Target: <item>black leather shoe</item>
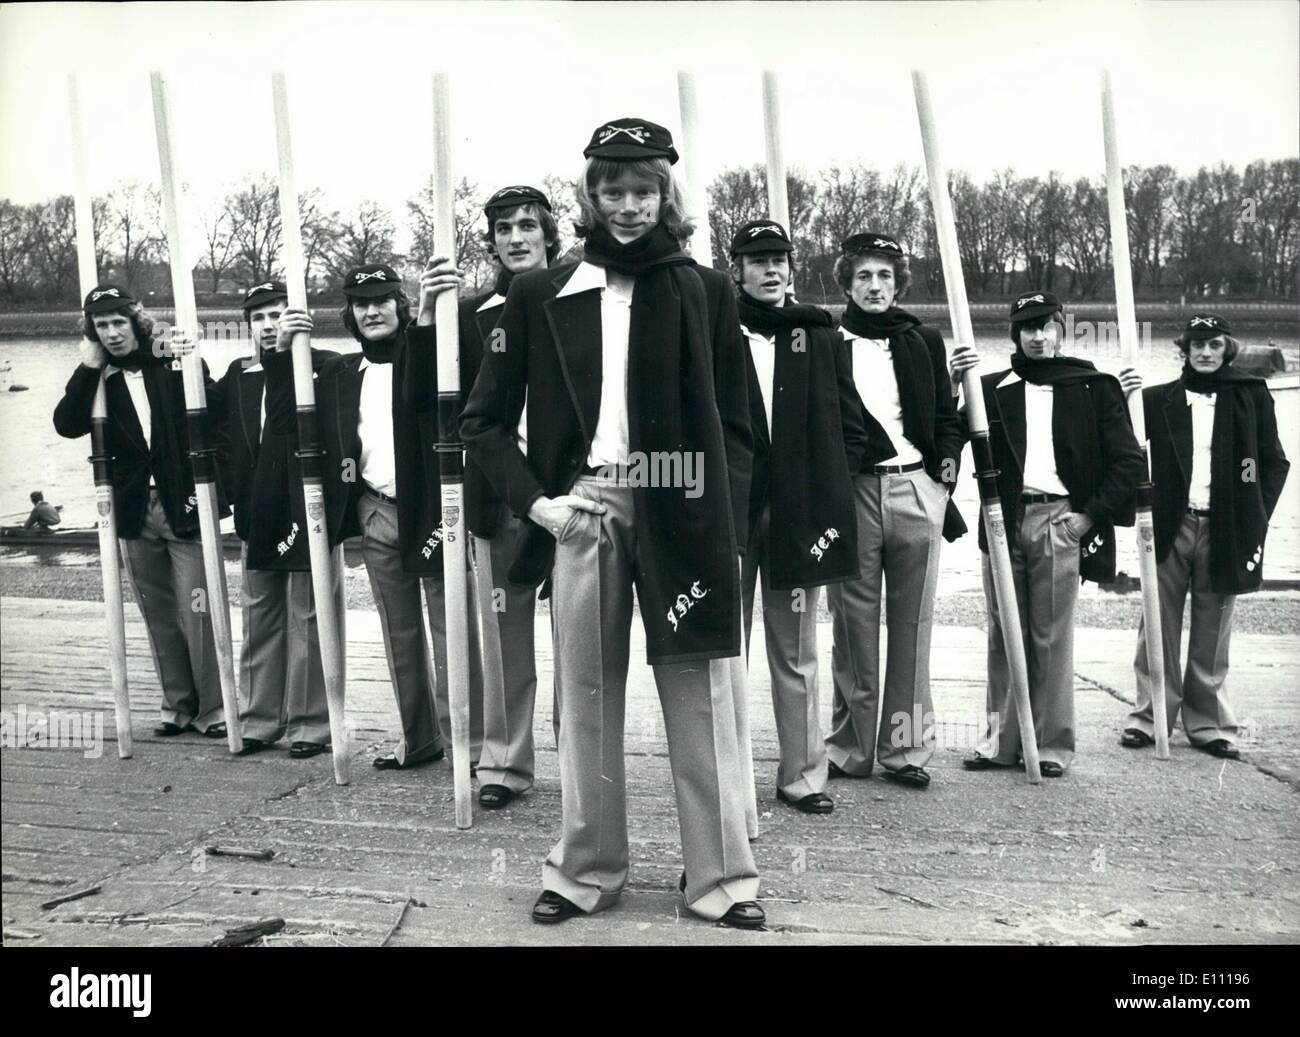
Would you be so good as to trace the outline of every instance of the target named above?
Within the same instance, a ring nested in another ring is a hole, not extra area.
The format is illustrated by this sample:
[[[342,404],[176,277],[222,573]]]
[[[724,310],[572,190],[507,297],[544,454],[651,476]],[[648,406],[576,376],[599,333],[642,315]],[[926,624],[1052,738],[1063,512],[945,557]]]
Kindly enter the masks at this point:
[[[184,733],[190,732],[195,730],[192,725],[181,726],[171,722],[163,722],[154,729],[153,734],[158,737],[174,737]]]
[[[777,799],[793,806],[802,812],[813,814],[827,814],[833,811],[834,807],[833,800],[824,793],[815,793],[796,799],[789,796],[782,790],[777,789]]]
[[[226,738],[228,734],[227,725],[223,722],[219,722],[211,725],[202,732],[204,737],[212,739]]]
[[[539,897],[532,910],[531,916],[533,921],[540,924],[554,924],[583,913],[581,909],[561,895],[553,891],[545,890]]]
[[[243,748],[236,754],[240,756],[250,756],[267,749],[271,747],[271,743],[256,738],[245,737],[243,740]]]
[[[388,754],[377,757],[373,760],[374,769],[389,770],[410,769],[441,761],[445,758],[445,750],[439,749],[433,754],[417,761],[399,762],[394,754]]]
[[[331,748],[328,744],[315,743],[299,741],[291,744],[289,754],[292,758],[299,759],[310,758],[325,752]]]
[[[1240,759],[1240,752],[1233,744],[1225,739],[1216,739],[1199,747],[1205,751],[1217,757],[1227,759]]]
[[[766,919],[764,911],[755,901],[735,903],[719,921],[719,925],[736,928],[747,929],[760,929],[764,927]]]
[[[923,768],[913,765],[907,765],[897,770],[885,769],[882,773],[883,777],[898,784],[906,785],[911,787],[923,789],[928,787],[931,780],[930,776]]]
[[[497,784],[485,784],[480,788],[479,797],[479,804],[486,809],[500,809],[506,806],[514,798],[515,794],[512,790],[505,786]]]
[[[1043,777],[1058,778],[1063,776],[1064,770],[1061,764],[1053,761],[1040,761],[1040,773]]]
[[[1144,748],[1154,745],[1155,741],[1153,737],[1138,729],[1131,728],[1124,731],[1120,743],[1123,747],[1130,748]]]
[[[967,758],[962,761],[962,765],[966,770],[977,771],[995,769],[1003,767],[992,759],[976,754],[974,756]]]

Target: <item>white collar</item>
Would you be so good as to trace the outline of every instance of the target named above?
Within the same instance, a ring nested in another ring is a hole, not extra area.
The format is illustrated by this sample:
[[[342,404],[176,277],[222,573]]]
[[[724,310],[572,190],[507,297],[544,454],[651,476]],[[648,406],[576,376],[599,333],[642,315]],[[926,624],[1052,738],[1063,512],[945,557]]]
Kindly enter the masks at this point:
[[[561,298],[587,291],[608,288],[608,282],[606,272],[604,268],[589,263],[583,260],[575,269],[569,279],[555,297]]]
[[[104,378],[110,377],[114,375],[131,376],[142,379],[143,369],[139,368],[130,370],[111,365],[107,365],[109,368]]]
[[[841,324],[839,330],[843,338],[848,342],[859,340],[876,343],[886,352],[889,352],[889,342],[888,338],[880,339],[872,338],[855,334]]]
[[[476,312],[481,313],[487,310],[504,305],[505,301],[505,297],[495,292],[477,308]]]
[[[999,388],[1012,385],[1022,380],[1020,376],[1012,370],[1009,370],[994,388]]]
[[[743,322],[739,325],[743,334],[750,338],[758,338],[770,343],[775,339],[776,335],[767,335],[760,332],[751,331]]]

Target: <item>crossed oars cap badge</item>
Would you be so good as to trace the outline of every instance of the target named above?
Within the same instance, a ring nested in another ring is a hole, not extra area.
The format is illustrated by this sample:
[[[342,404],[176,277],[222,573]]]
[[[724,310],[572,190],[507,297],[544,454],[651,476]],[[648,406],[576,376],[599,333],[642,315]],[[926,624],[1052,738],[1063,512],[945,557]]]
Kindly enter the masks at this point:
[[[665,128],[648,120],[633,118],[623,118],[606,122],[597,128],[583,153],[586,158],[594,157],[631,160],[655,158],[668,158],[670,165],[678,161],[678,154],[673,145],[671,133]]]

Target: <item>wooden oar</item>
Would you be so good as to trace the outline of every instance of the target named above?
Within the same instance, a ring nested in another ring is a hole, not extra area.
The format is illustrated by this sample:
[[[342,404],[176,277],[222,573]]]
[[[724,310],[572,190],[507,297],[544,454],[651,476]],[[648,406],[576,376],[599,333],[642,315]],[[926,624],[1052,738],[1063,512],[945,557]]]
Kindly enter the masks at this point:
[[[697,262],[706,267],[712,264],[712,250],[708,219],[707,200],[700,149],[701,143],[698,125],[698,107],[693,74],[679,70],[677,79],[688,189],[701,210],[704,238],[691,250]],[[760,836],[754,774],[751,729],[748,708],[747,647],[744,636],[742,614],[739,620],[742,627],[740,642],[741,654],[728,660],[728,664],[736,727],[741,781],[746,810],[747,835],[751,841]]]
[[[1155,742],[1156,759],[1170,759],[1167,720],[1163,644],[1152,509],[1153,495],[1142,391],[1128,393],[1127,403],[1132,426],[1146,462],[1135,496],[1135,525],[1142,593],[1143,615]],[[1118,325],[1123,361],[1129,368],[1136,364],[1138,340],[1125,202],[1112,88],[1109,70],[1102,70],[1102,107],[1108,206]]]
[[[442,548],[446,621],[448,696],[452,732],[453,770],[456,827],[464,829],[472,826],[469,681],[468,588],[466,565],[466,529],[463,506],[464,449],[459,434],[459,421],[463,403],[460,384],[458,310],[457,292],[447,290],[437,296],[435,314],[437,350],[438,414],[439,439],[436,446],[441,482]],[[433,82],[434,196],[434,254],[455,259],[454,184],[451,159],[450,88],[446,73],[435,73]]]
[[[295,334],[291,346],[298,435],[298,456],[306,516],[313,594],[331,734],[334,775],[337,785],[349,784],[349,748],[345,717],[345,667],[342,619],[334,592],[336,569],[329,543],[323,481],[322,452],[319,441],[309,332]],[[271,75],[278,162],[278,180],[288,306],[301,310],[307,309],[304,253],[292,147],[288,94],[284,72]]]
[[[690,197],[701,218],[691,238],[690,247],[691,255],[699,265],[709,268],[713,262],[711,231],[708,215],[707,184],[702,156],[702,143],[699,131],[698,106],[694,74],[680,70],[677,74],[678,96],[683,148],[681,163],[683,168],[682,175]]]
[[[975,367],[965,370],[963,383],[972,452],[979,489],[997,605],[1001,621],[1028,782],[1038,784],[1041,778],[1034,725],[1030,704],[1023,637],[1003,513],[998,493],[981,382]],[[964,282],[954,218],[925,73],[914,69],[912,77],[946,289],[955,341],[974,347],[975,342]],[[996,718],[1000,730],[1004,718]]]
[[[205,606],[211,618],[230,752],[239,753],[243,747],[228,603],[218,511],[215,452],[208,442],[207,409],[192,272],[180,223],[180,185],[175,164],[173,123],[170,110],[167,83],[161,72],[153,71],[151,81],[162,192],[162,206],[168,246],[176,325],[192,338],[192,346],[182,360],[189,448],[194,480],[207,587]]]
[[[96,495],[98,537],[103,591],[108,632],[109,665],[114,696],[115,721],[119,758],[126,759],[134,755],[127,674],[121,570],[111,471],[111,460],[106,441],[107,408],[104,380],[105,372],[101,370],[92,408],[91,461]],[[80,290],[84,299],[98,283],[91,196],[86,179],[84,147],[77,76],[69,74],[67,85],[71,133],[76,239]]]
[[[765,70],[762,74],[762,91],[765,137],[766,176],[769,206],[768,217],[780,223],[793,238],[794,231],[790,224],[786,177],[786,168],[783,156],[778,77],[774,70]]]

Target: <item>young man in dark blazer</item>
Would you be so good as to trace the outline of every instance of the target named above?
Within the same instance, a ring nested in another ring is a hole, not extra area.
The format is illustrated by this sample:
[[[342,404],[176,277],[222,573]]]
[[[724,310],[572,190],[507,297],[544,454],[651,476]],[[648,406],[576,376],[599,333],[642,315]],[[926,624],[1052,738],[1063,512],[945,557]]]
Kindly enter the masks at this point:
[[[763,218],[740,226],[730,245],[731,273],[737,288],[741,329],[745,336],[749,403],[754,442],[754,464],[749,503],[750,533],[741,573],[746,641],[750,639],[756,581],[762,572],[763,625],[780,749],[776,797],[806,813],[831,813],[834,803],[826,793],[827,761],[819,717],[816,627],[820,587],[858,577],[857,523],[850,472],[858,470],[867,438],[848,363],[848,348],[827,311],[787,299],[794,247],[782,225]]]
[[[83,303],[84,325],[80,365],[71,377],[53,416],[56,432],[66,438],[78,438],[91,432],[93,404],[101,373],[106,364],[107,448],[112,457],[114,509],[126,572],[146,626],[155,668],[162,690],[162,721],[153,733],[165,738],[196,729],[212,739],[226,736],[215,643],[208,609],[197,601],[196,591],[207,597],[180,359],[173,359],[166,343],[153,339],[154,321],[123,287],[107,284],[94,287]],[[219,457],[225,451],[215,422],[209,443]],[[204,365],[205,388],[210,393],[215,389]],[[222,516],[230,513],[222,498],[219,502]]]
[[[1221,758],[1238,759],[1238,729],[1226,687],[1235,596],[1260,589],[1268,524],[1288,475],[1289,464],[1279,439],[1273,401],[1265,379],[1240,373],[1231,366],[1239,348],[1227,321],[1213,313],[1197,313],[1175,341],[1185,362],[1180,378],[1142,390],[1153,477],[1153,513],[1165,675],[1166,713],[1170,734],[1181,710],[1184,731],[1191,745]],[[1120,743],[1131,749],[1155,744],[1145,625],[1140,623],[1135,669],[1138,699]],[[1188,656],[1184,672],[1181,656],[1182,621],[1189,590],[1191,599]],[[1126,393],[1141,389],[1141,377],[1127,368],[1119,376]]]
[[[360,343],[363,351],[326,362],[319,374],[317,401],[328,477],[326,498],[332,544],[358,534],[380,619],[403,735],[394,752],[374,759],[376,769],[403,769],[443,759],[450,738],[450,717],[447,705],[446,629],[443,587],[441,488],[437,457],[433,447],[438,438],[436,413],[416,411],[404,392],[407,333],[412,322],[411,308],[397,272],[385,264],[368,264],[349,271],[344,280],[343,324]],[[475,622],[469,624],[472,763],[476,760],[482,736],[481,679]],[[431,323],[435,295],[458,284],[456,273],[423,279],[419,308]],[[422,584],[434,643],[435,677],[421,615],[420,593]],[[428,390],[436,397],[436,382]]]
[[[931,779],[925,767],[933,752],[933,739],[924,737],[933,723],[929,675],[930,640],[941,536],[958,536],[964,529],[949,500],[957,475],[962,442],[941,335],[898,306],[912,280],[907,255],[893,236],[874,232],[854,235],[843,242],[834,275],[848,299],[839,329],[847,348],[868,442],[854,473],[860,578],[831,586],[827,596],[833,620],[834,696],[831,733],[826,740],[831,777],[866,778],[878,761],[886,778],[908,787],[926,789]],[[882,703],[879,655],[882,600],[886,604],[888,648]]]
[[[499,809],[532,786],[534,777],[533,717],[537,682],[534,647],[535,585],[512,583],[506,575],[525,530],[525,524],[509,510],[472,458],[467,459],[464,478],[466,521],[472,536],[475,591],[483,637],[483,743],[478,765],[479,801],[485,809]],[[510,283],[519,274],[547,267],[559,253],[559,232],[545,193],[524,184],[500,188],[485,203],[486,237],[500,266],[492,288],[460,302],[458,311],[462,385],[473,386],[486,351],[500,345],[491,335],[503,308]],[[422,414],[436,415],[436,333],[431,314],[422,314],[408,332],[404,390],[409,404]],[[439,278],[456,275],[453,264],[447,260],[428,267],[422,277],[431,284]],[[519,430],[520,449],[526,449],[526,417],[521,415]]]
[[[252,337],[254,355],[233,360],[218,386],[220,400],[209,401],[222,411],[230,446],[223,473],[230,495],[241,547],[243,637],[240,659],[240,682],[243,694],[241,718],[245,756],[255,754],[288,737],[290,757],[306,759],[325,751],[330,745],[330,729],[315,610],[300,472],[295,453],[298,445],[291,348],[294,335],[314,328],[310,313],[287,308],[287,290],[282,282],[268,281],[249,288],[242,303]],[[341,547],[335,547],[335,595],[342,615]],[[313,370],[338,353],[312,348]]]
[[[519,275],[512,284],[497,329],[502,349],[488,350],[464,414],[461,430],[471,456],[527,528],[508,578],[535,586],[550,574],[559,706],[563,834],[543,866],[543,892],[532,910],[535,922],[551,923],[608,907],[620,897],[628,875],[623,729],[633,592],[635,588],[664,715],[682,833],[686,905],[695,913],[733,926],[762,926],[757,874],[748,844],[728,659],[741,653],[737,554],[744,546],[752,453],[742,344],[734,295],[726,275],[696,266],[680,247],[691,231],[670,166],[678,158],[667,130],[643,119],[618,119],[598,127],[584,153],[588,159],[580,191],[586,235],[583,262]],[[518,444],[518,426],[526,398],[529,416],[526,456]]]
[[[1080,581],[1112,582],[1115,574],[1115,525],[1133,525],[1133,492],[1142,473],[1143,457],[1132,431],[1118,381],[1082,359],[1059,355],[1064,329],[1061,303],[1048,291],[1030,291],[1012,302],[1010,337],[1016,347],[1009,368],[981,378],[990,437],[1021,617],[1010,619],[999,615],[982,519],[978,539],[984,558],[983,577],[988,613],[988,731],[964,766],[975,771],[1018,764],[1021,742],[1004,643],[1003,623],[1020,622],[1024,640],[1030,698],[1043,777],[1062,777],[1075,750],[1073,675],[1074,606]],[[951,362],[954,382],[979,359],[970,345],[955,347]]]

